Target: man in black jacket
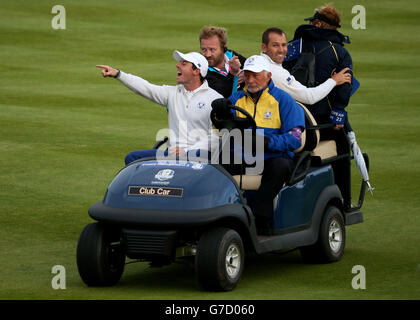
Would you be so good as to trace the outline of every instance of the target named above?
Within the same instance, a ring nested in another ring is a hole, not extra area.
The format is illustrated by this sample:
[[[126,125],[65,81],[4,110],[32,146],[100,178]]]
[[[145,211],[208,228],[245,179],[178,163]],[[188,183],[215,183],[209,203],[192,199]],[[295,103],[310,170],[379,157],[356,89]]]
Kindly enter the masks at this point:
[[[300,26],[296,29],[293,40],[302,39],[303,46],[302,51],[314,50],[316,55],[315,60],[316,67],[315,76],[316,83],[319,84],[327,80],[334,72],[338,72],[347,67],[351,70],[347,71],[352,74],[352,60],[350,55],[344,47],[344,43],[350,43],[349,38],[336,30],[340,27],[340,17],[338,11],[331,5],[326,5],[315,10],[315,14],[311,17],[304,19],[310,21],[310,24]],[[351,131],[347,119],[347,113],[345,109],[349,102],[352,89],[352,83],[344,83],[343,85],[335,87],[327,97],[315,104],[308,106],[318,123],[327,123],[331,122],[335,124],[334,129],[342,129],[346,124],[346,131]],[[293,66],[292,62],[283,66],[290,71]]]
[[[244,65],[246,58],[234,51],[227,49],[227,32],[225,28],[212,26],[206,26],[201,29],[199,38],[202,55],[207,59],[209,66],[206,78],[210,88],[214,89],[226,98],[230,97],[235,92],[239,89],[243,88],[243,74],[241,68]]]
[[[302,25],[297,28],[294,35],[294,40],[302,39],[302,52],[307,51],[311,51],[315,53],[315,86],[325,81],[335,72],[338,72],[347,67],[352,75],[352,60],[350,55],[344,47],[344,43],[350,43],[350,39],[336,30],[340,27],[340,16],[337,10],[330,4],[316,9],[313,16],[305,19],[311,23],[307,25]],[[322,100],[315,104],[307,106],[319,124],[330,123],[334,124],[334,129],[320,130],[321,140],[335,140],[338,154],[344,154],[349,152],[346,136],[342,133],[343,127],[346,132],[352,131],[348,122],[347,113],[345,109],[348,105],[352,89],[352,83],[346,83],[337,86]],[[351,199],[351,190],[347,178],[350,174],[350,159],[344,159],[336,164],[335,176],[335,180],[345,198]],[[350,207],[352,203],[346,203],[345,206]]]

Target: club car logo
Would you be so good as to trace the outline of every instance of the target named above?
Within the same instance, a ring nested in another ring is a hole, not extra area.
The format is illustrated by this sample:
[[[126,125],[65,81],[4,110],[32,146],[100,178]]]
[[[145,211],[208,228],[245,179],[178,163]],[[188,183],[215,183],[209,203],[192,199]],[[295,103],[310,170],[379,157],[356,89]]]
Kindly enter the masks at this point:
[[[160,181],[165,181],[173,178],[175,173],[174,170],[168,169],[163,169],[165,170],[160,170],[155,176],[156,179]]]

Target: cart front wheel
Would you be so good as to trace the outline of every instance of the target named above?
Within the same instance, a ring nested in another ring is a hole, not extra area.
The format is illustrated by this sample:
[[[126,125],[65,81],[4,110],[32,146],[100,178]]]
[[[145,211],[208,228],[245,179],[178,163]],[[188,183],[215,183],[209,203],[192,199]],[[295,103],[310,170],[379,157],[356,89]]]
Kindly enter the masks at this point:
[[[196,259],[196,273],[198,282],[204,290],[213,291],[229,291],[235,288],[239,281],[244,267],[244,247],[240,235],[234,230],[226,228],[216,228],[205,232],[201,237],[198,244]]]
[[[89,286],[114,286],[120,279],[124,270],[125,260],[125,255],[122,249],[121,240],[121,231],[107,227],[99,223],[93,223],[86,226],[80,235],[77,248],[77,264],[79,273],[83,281]]]

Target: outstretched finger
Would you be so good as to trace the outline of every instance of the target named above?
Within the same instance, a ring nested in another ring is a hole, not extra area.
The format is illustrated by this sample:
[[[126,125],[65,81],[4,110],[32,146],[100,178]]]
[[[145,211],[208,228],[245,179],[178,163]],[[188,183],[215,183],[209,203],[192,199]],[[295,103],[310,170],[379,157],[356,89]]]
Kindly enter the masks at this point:
[[[96,65],[96,67],[104,69],[109,69],[109,66],[105,65]]]

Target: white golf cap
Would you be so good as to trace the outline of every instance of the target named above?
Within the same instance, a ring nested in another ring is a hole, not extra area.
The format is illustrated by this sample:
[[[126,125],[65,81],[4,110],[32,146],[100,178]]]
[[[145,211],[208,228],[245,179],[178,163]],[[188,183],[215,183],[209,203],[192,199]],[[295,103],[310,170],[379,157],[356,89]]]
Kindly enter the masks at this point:
[[[261,55],[254,55],[250,57],[245,61],[245,62],[243,70],[248,70],[253,72],[258,73],[262,71],[266,71],[271,72],[270,66],[267,60]]]
[[[182,60],[190,62],[198,68],[200,69],[200,73],[203,78],[207,75],[208,68],[208,64],[207,60],[204,56],[199,53],[195,52],[190,52],[186,54],[184,54],[176,50],[172,53],[174,58],[178,62]]]

